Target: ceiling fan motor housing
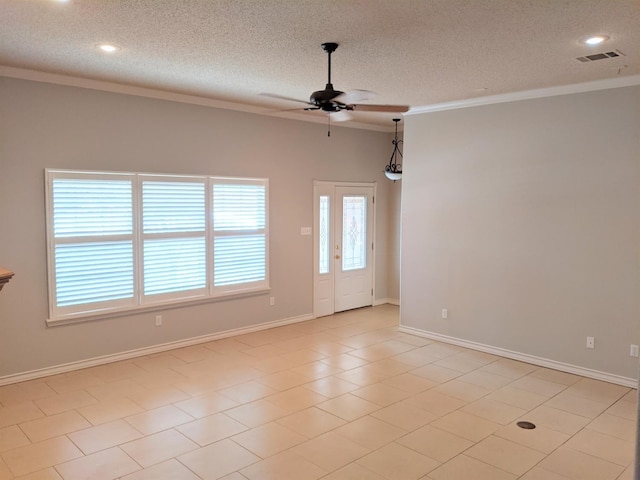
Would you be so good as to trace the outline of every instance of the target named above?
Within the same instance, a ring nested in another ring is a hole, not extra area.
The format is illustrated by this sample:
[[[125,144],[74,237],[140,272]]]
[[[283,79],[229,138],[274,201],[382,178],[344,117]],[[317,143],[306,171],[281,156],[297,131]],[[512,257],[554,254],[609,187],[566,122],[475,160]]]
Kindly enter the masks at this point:
[[[313,92],[310,97],[310,103],[314,104],[324,111],[332,112],[335,111],[339,111],[341,108],[341,104],[331,101],[336,97],[343,94],[344,92],[338,90],[334,90],[332,84],[327,84],[325,90],[317,91]]]

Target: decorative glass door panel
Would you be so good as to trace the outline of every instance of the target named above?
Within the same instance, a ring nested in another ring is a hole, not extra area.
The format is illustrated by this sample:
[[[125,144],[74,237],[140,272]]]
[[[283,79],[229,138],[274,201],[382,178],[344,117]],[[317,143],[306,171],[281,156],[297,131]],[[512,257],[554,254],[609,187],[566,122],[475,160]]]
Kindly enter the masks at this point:
[[[320,275],[329,273],[329,267],[330,263],[329,259],[331,254],[330,229],[330,217],[329,204],[330,200],[328,195],[321,195],[319,198],[319,222],[318,226],[319,258],[319,265],[318,266]]]
[[[366,247],[367,241],[367,196],[350,196],[344,195],[343,200],[342,237],[342,270],[346,271],[366,268],[367,264],[367,251]]]

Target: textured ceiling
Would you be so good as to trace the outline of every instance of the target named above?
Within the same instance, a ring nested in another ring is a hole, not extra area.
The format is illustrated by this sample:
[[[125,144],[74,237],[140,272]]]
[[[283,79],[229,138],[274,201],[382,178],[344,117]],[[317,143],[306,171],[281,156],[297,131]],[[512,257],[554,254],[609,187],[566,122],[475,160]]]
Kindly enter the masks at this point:
[[[270,99],[258,94],[265,92],[307,100],[312,91],[323,89],[326,82],[326,56],[319,44],[331,41],[341,44],[332,57],[332,79],[336,90],[367,89],[379,94],[372,103],[411,105],[417,107],[472,98],[640,74],[640,0],[68,0],[0,0],[0,67],[0,75],[16,68],[117,83],[257,106],[259,112],[297,107],[295,103]],[[391,114],[354,113],[354,122],[375,125],[392,125]],[[581,64],[575,57],[617,49],[625,56]],[[600,47],[588,47],[578,42],[583,36],[598,33],[609,35],[611,39]],[[122,47],[117,53],[106,55],[95,47],[99,42],[110,42]]]

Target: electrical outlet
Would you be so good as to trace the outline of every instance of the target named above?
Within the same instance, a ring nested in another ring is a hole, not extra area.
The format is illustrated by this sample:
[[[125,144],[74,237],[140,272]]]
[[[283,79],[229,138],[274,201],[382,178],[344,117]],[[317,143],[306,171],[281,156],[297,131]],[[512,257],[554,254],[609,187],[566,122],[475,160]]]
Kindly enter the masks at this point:
[[[630,347],[630,356],[635,357],[639,357],[639,346],[634,344],[631,344]]]
[[[275,297],[270,297],[270,306],[274,306],[275,304]]]
[[[448,309],[442,309],[441,314],[441,318],[443,319],[447,319],[448,317]]]
[[[162,325],[162,316],[160,315],[156,315],[155,318],[155,326],[158,327]]]
[[[590,349],[594,349],[595,347],[595,338],[593,337],[587,337],[586,340],[586,348]]]

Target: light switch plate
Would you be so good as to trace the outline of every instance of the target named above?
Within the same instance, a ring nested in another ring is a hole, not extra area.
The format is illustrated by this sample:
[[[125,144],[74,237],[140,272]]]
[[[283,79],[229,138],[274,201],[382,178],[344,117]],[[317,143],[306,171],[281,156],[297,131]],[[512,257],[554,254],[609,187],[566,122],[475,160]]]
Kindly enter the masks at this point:
[[[306,236],[310,236],[312,233],[312,227],[301,227],[301,235]]]

